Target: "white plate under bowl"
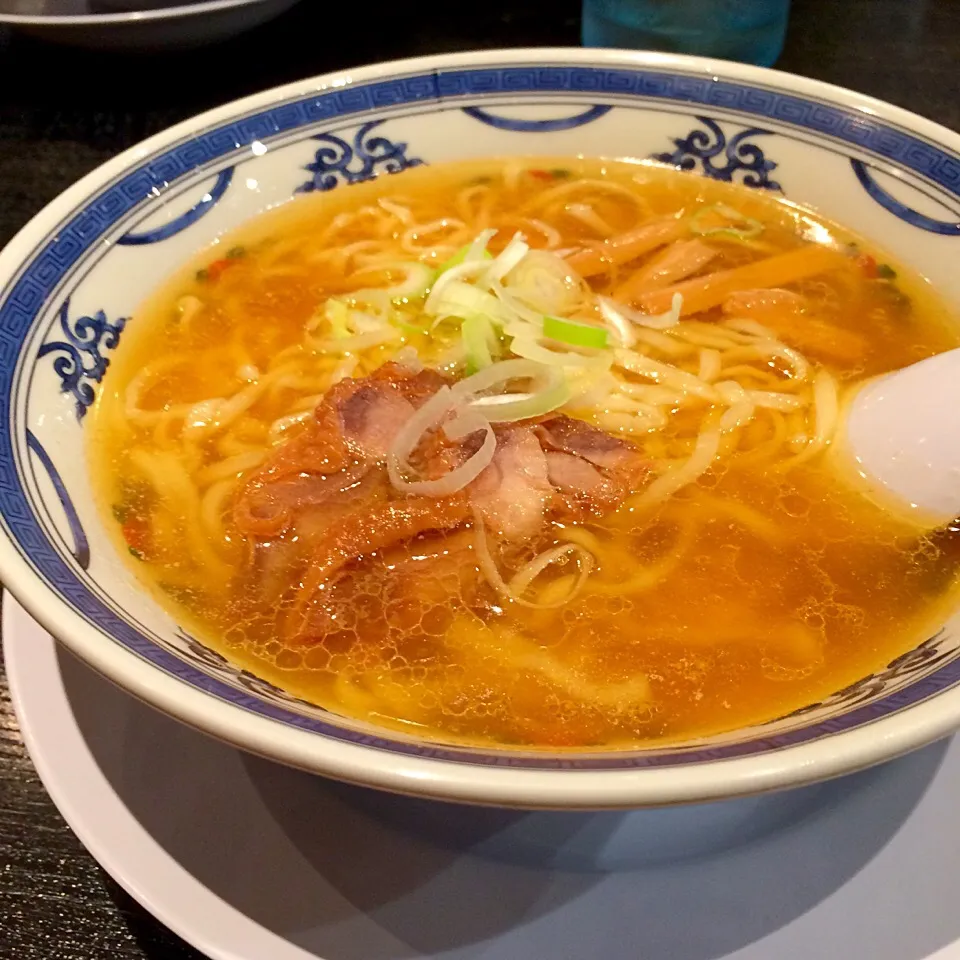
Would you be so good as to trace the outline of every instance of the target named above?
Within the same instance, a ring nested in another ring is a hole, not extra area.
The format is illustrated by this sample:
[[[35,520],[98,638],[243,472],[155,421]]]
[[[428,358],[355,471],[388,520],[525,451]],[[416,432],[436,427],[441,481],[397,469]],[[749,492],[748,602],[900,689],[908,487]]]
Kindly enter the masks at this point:
[[[960,918],[953,893],[960,885],[960,843],[955,814],[960,787],[960,741],[944,741],[869,772],[765,799],[634,813],[527,813],[443,805],[348,787],[262,761],[190,730],[131,698],[66,653],[7,595],[2,606],[4,647],[12,696],[28,749],[53,800],[88,849],[128,892],[179,935],[215,960],[593,960],[850,960],[960,960]]]
[[[170,7],[138,11],[94,12],[89,0],[0,0],[0,23],[49,41],[95,49],[143,49],[200,46],[237,35],[268,21],[293,6],[298,0],[207,0]]]

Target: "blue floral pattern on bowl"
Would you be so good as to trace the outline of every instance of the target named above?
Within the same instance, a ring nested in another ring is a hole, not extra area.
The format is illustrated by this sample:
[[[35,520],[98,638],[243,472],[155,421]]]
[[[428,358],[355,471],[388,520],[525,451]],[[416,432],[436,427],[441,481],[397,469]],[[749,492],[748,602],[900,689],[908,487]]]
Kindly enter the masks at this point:
[[[205,193],[195,205],[171,221],[159,227],[142,231],[131,230],[119,237],[116,242],[121,245],[133,246],[148,245],[162,242],[189,228],[212,210],[215,205],[222,199],[233,181],[234,167],[229,167],[219,172],[209,192]]]
[[[583,111],[567,117],[531,118],[518,118],[502,116],[478,106],[461,108],[465,114],[489,126],[508,131],[530,133],[549,133],[577,128],[594,122],[607,114],[613,107],[596,104]]]
[[[314,160],[304,168],[312,174],[312,178],[297,188],[297,192],[330,191],[341,183],[352,184],[374,179],[380,173],[396,173],[423,164],[422,159],[406,157],[407,144],[392,141],[382,136],[368,136],[384,121],[372,121],[361,126],[354,135],[351,143],[332,133],[316,134],[313,139],[323,144],[317,149]]]
[[[859,182],[870,197],[900,220],[926,231],[947,236],[960,236],[960,221],[946,222],[917,211],[893,196],[879,184],[866,163],[858,159],[851,159],[851,166]]]
[[[712,179],[729,182],[737,179],[744,185],[778,191],[781,185],[768,177],[778,164],[767,158],[762,148],[752,141],[758,137],[771,135],[771,131],[754,127],[745,128],[729,138],[719,123],[707,116],[697,116],[697,120],[707,129],[693,129],[686,137],[674,139],[675,151],[654,154],[652,159],[690,171],[695,170]]]
[[[117,347],[127,318],[120,318],[112,323],[102,309],[92,316],[83,316],[70,321],[70,298],[62,304],[59,316],[62,338],[44,343],[38,354],[39,359],[54,354],[53,369],[60,381],[60,390],[74,397],[77,420],[82,420],[96,396],[91,382],[100,383],[110,364],[105,352]]]

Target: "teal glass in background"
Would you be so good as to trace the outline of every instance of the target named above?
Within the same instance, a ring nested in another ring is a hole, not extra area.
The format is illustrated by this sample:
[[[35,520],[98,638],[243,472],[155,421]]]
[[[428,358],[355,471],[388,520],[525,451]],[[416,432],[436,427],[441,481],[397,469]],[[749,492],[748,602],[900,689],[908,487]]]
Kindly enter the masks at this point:
[[[641,49],[700,55],[744,62],[762,66],[771,66],[782,52],[786,31],[790,0],[583,0],[582,41],[584,46]]]

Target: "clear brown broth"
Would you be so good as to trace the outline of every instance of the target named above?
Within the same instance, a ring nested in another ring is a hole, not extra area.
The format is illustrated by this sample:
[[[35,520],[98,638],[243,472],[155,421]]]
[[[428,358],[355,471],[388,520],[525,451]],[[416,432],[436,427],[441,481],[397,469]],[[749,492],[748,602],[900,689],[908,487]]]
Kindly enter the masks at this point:
[[[599,542],[600,570],[575,599],[557,610],[514,609],[484,620],[463,607],[460,594],[477,567],[471,553],[459,551],[463,533],[412,543],[387,556],[356,563],[339,599],[339,629],[309,647],[284,642],[277,629],[277,606],[250,589],[249,550],[230,520],[230,499],[245,470],[210,479],[224,463],[267,445],[268,426],[320,392],[334,362],[302,350],[303,327],[323,299],[351,287],[336,263],[317,256],[332,244],[321,239],[334,217],[387,197],[408,200],[422,223],[456,216],[458,196],[471,184],[503,191],[504,160],[424,168],[304,199],[259,219],[219,244],[218,251],[242,246],[244,255],[213,279],[208,271],[219,255],[207,250],[150,298],[136,314],[114,359],[91,423],[88,455],[106,519],[137,576],[188,628],[227,657],[296,695],[347,715],[442,740],[533,748],[619,749],[703,737],[775,718],[819,699],[879,668],[926,637],[956,601],[957,543],[953,533],[924,536],[910,517],[892,514],[844,485],[818,457],[788,470],[758,455],[773,428],[761,419],[746,430],[742,448],[650,514],[623,509],[583,528]],[[766,194],[677,173],[628,164],[563,158],[543,161],[542,169],[562,172],[550,181],[520,174],[508,200],[492,202],[490,222],[508,235],[516,228],[537,236],[515,211],[557,183],[595,177],[635,192],[647,217],[722,202],[764,222],[763,251],[729,243],[711,270],[801,246],[811,224],[838,243],[855,243],[897,272],[894,280],[828,275],[795,287],[811,299],[823,328],[862,337],[863,348],[853,360],[803,351],[845,386],[959,345],[956,325],[948,310],[921,279],[839,227]],[[287,354],[298,365],[288,384],[264,394],[229,430],[187,451],[161,413],[172,405],[237,394],[243,364],[263,370]],[[145,485],[136,450],[175,457],[199,499],[219,482],[221,539],[206,537],[184,498],[160,498]],[[655,436],[633,438],[654,462],[689,452],[690,416],[681,414]],[[141,405],[159,415],[149,424],[131,422],[125,411],[125,391],[140,370],[160,364]],[[564,248],[588,240],[589,231],[561,211],[545,210],[537,218],[561,234]],[[599,195],[593,204],[614,229],[627,230],[637,214],[621,201]],[[553,683],[530,665],[545,652],[583,686]],[[395,348],[372,348],[362,358],[358,374],[377,368]],[[199,322],[181,323],[185,295],[203,302]],[[367,239],[362,222],[333,238],[341,246]],[[410,335],[424,356],[443,347]],[[636,678],[647,678],[648,696],[636,697]],[[289,604],[298,589],[296,576],[279,605]],[[605,290],[620,279],[609,275],[594,285]]]

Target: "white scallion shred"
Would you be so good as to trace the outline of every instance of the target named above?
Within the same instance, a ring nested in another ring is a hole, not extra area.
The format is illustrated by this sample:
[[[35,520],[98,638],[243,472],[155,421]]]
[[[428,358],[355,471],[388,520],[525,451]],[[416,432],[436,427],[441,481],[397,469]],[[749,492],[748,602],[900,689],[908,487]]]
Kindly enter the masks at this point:
[[[453,394],[474,409],[481,411],[490,422],[499,423],[515,422],[551,413],[570,400],[571,393],[562,371],[545,367],[532,361],[521,359],[511,359],[497,363],[478,373],[459,382],[452,387]],[[530,380],[528,389],[522,392],[490,393],[512,382]]]
[[[595,565],[595,557],[581,544],[567,543],[545,551],[518,571],[509,583],[504,580],[490,551],[483,519],[479,511],[474,510],[474,543],[478,564],[483,575],[493,589],[505,599],[520,606],[533,609],[548,609],[560,607],[571,601],[584,585]],[[527,600],[521,595],[548,566],[574,555],[579,560],[579,572],[576,580],[566,596],[551,603],[540,603]]]
[[[464,257],[464,263],[483,262],[487,247],[490,241],[497,233],[496,229],[489,228],[482,231],[472,243],[468,249]]]
[[[486,277],[492,281],[500,281],[518,265],[527,255],[530,248],[519,232],[511,240],[507,247],[488,265]]]
[[[463,421],[462,406],[445,385],[414,413],[399,432],[387,457],[388,474],[392,484],[399,491],[409,495],[443,497],[462,490],[484,470],[492,460],[496,449],[496,439],[490,423],[475,414],[472,420]],[[483,430],[485,435],[480,449],[459,466],[440,478],[431,480],[408,479],[415,473],[409,462],[409,458],[427,432],[441,427],[449,416],[459,410],[459,416],[454,417],[453,422],[461,427],[466,423],[469,428],[462,436],[455,428],[453,437],[444,427],[444,432],[453,439],[460,439],[472,432]]]

